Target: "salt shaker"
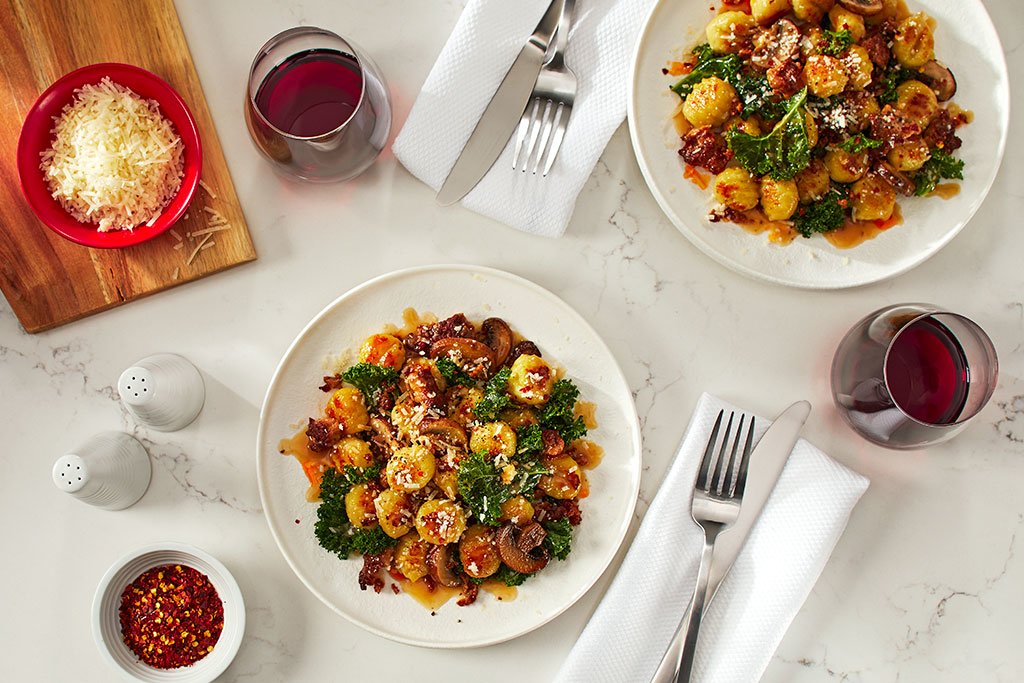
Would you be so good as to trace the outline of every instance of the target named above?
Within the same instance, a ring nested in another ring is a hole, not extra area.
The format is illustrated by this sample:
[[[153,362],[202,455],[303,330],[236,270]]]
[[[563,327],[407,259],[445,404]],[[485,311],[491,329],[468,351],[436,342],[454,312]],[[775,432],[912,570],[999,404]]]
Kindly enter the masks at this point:
[[[125,407],[139,422],[159,431],[176,431],[190,424],[199,414],[205,401],[205,386],[200,372],[186,359],[178,355],[169,353],[160,353],[146,357],[124,371],[118,380],[118,392]]]
[[[129,507],[139,500],[148,488],[152,471],[150,459],[143,445],[131,435],[116,431],[107,431],[93,436],[73,452],[58,458],[53,467],[52,474],[54,482],[58,488],[86,503],[106,510],[119,510]]]

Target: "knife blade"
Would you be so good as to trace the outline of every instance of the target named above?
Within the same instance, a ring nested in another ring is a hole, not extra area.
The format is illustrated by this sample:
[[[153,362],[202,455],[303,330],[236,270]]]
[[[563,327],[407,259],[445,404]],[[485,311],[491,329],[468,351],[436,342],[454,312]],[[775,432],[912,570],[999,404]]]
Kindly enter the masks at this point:
[[[437,202],[447,206],[459,201],[482,179],[500,155],[517,126],[528,104],[546,55],[548,45],[558,25],[562,12],[563,0],[552,1],[533,33],[523,47],[490,101],[437,195]]]
[[[727,530],[722,532],[716,541],[711,563],[709,582],[707,592],[709,604],[733,564],[772,491],[799,437],[800,431],[810,413],[811,405],[806,401],[799,401],[785,409],[760,438],[750,457],[747,480],[738,520]],[[689,620],[691,604],[683,615],[680,625],[653,678],[651,683],[669,683],[674,680],[676,664],[685,639],[685,627]]]

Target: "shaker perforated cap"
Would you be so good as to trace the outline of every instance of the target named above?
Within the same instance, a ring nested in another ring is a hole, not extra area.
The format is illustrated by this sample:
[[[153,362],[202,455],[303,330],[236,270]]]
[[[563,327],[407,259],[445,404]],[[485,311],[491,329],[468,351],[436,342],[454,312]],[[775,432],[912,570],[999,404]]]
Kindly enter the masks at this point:
[[[88,469],[85,462],[80,456],[73,454],[61,456],[54,464],[52,472],[54,483],[60,489],[69,493],[79,492],[89,481]]]
[[[118,382],[118,392],[124,406],[139,422],[153,429],[164,431],[175,431],[188,425],[199,415],[205,401],[205,386],[200,371],[186,359],[176,354],[158,353],[139,360],[120,375]]]

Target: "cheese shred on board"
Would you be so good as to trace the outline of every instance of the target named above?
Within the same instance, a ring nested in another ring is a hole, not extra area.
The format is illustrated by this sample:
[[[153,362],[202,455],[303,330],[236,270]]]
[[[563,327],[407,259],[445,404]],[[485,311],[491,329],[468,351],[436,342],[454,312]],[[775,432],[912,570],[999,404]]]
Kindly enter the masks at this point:
[[[105,77],[100,83],[86,85],[76,91],[75,99],[55,119],[52,147],[41,154],[41,167],[52,195],[68,213],[81,223],[95,223],[101,232],[133,228],[141,224],[152,224],[180,188],[183,171],[183,144],[170,123],[160,112],[158,104]]]

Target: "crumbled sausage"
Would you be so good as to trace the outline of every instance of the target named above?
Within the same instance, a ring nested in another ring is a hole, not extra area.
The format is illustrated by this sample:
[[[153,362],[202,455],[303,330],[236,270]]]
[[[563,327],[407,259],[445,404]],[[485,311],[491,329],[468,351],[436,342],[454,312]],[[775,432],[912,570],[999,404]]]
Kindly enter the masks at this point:
[[[958,149],[963,142],[956,134],[957,122],[946,109],[940,109],[925,131],[923,137],[930,148],[938,148],[948,153]]]
[[[871,137],[882,143],[881,151],[888,151],[896,145],[909,140],[921,134],[920,126],[904,117],[890,105],[886,105],[881,112],[872,116],[870,126]]]
[[[342,387],[344,382],[340,374],[336,374],[332,376],[324,376],[323,378],[324,384],[319,387],[322,392],[332,392]]]
[[[556,456],[562,454],[565,448],[565,443],[561,436],[556,430],[546,429],[542,431],[541,436],[543,447],[543,454],[547,456]]]
[[[360,589],[365,591],[368,586],[372,586],[375,592],[379,593],[383,590],[385,583],[382,575],[382,571],[387,569],[390,564],[393,551],[389,549],[382,553],[373,555],[368,554],[363,556],[363,566],[359,574],[358,578]]]
[[[308,442],[308,446],[311,451],[321,453],[326,452],[332,448],[341,438],[341,432],[338,424],[334,421],[326,418],[317,420],[310,417],[306,432]]]
[[[859,44],[867,51],[869,58],[874,65],[880,68],[885,68],[889,63],[891,56],[889,46],[889,40],[881,31],[876,31],[865,37]]]
[[[478,334],[472,323],[468,321],[464,314],[458,313],[444,320],[419,326],[404,339],[405,346],[412,351],[421,356],[426,356],[434,342],[441,339],[453,337],[462,337],[476,339]]]
[[[703,167],[715,175],[721,173],[726,167],[733,155],[723,136],[713,131],[709,125],[691,129],[683,138],[679,154],[685,162],[693,166]]]
[[[542,491],[538,489],[538,500],[533,503],[536,519],[541,522],[548,521],[557,521],[564,518],[568,519],[572,526],[578,526],[582,520],[582,513],[576,500],[557,500],[544,496]]]
[[[479,589],[477,584],[467,580],[463,584],[462,592],[456,603],[459,606],[467,606],[475,602],[477,598]]]
[[[767,71],[767,78],[768,82],[774,92],[783,97],[790,97],[800,90],[802,86],[802,74],[803,68],[799,61],[788,60],[775,65]]]

